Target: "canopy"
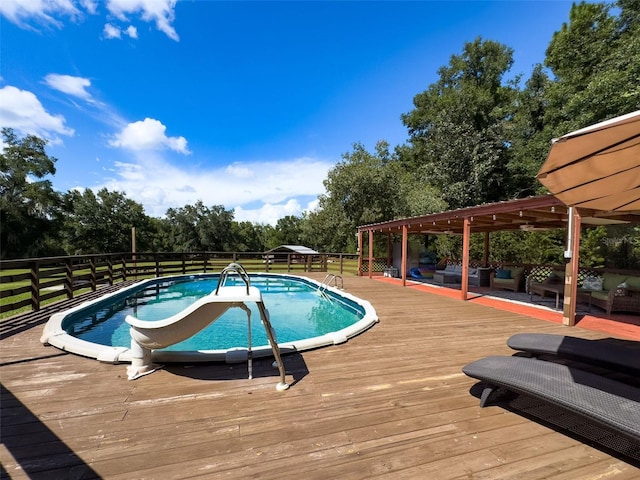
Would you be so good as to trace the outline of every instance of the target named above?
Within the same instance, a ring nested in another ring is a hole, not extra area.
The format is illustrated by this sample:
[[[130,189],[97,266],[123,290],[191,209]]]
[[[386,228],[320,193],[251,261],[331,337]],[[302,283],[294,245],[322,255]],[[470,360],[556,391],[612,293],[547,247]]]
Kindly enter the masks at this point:
[[[566,205],[603,211],[640,213],[640,110],[581,129],[554,140],[547,159],[540,170],[537,177],[552,193]]]

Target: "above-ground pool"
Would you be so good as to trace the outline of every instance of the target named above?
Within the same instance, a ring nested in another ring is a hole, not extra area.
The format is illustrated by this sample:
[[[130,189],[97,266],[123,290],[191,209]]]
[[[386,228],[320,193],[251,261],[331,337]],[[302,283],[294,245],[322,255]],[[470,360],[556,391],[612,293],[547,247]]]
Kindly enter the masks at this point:
[[[130,325],[124,320],[129,315],[144,321],[159,321],[180,313],[198,300],[216,290],[220,276],[208,274],[156,278],[139,282],[131,286],[52,316],[45,327],[42,341],[67,351],[107,362],[131,362]],[[290,275],[270,274],[249,275],[251,286],[259,289],[282,354],[341,343],[371,327],[379,319],[370,303],[335,288],[308,279]],[[253,357],[268,356],[272,354],[256,305],[246,302],[247,306],[257,315],[252,315],[250,338],[247,326],[247,314],[239,308],[230,309],[218,319],[190,338],[165,348],[153,350],[152,359],[158,362],[203,361],[225,361],[231,363],[246,360],[250,344]],[[228,277],[224,285],[243,284],[240,278]]]

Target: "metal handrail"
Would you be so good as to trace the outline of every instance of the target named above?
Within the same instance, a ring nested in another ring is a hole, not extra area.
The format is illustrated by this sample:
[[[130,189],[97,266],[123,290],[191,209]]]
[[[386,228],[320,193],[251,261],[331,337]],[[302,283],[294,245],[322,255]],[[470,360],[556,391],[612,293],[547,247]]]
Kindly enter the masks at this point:
[[[325,288],[331,286],[331,282],[333,281],[333,285],[337,288],[344,289],[344,285],[342,276],[329,273],[324,278],[319,288],[323,287],[324,286]],[[338,286],[338,278],[340,281],[340,286]]]
[[[234,273],[238,275],[243,281],[245,283],[247,295],[249,295],[250,291],[250,279],[248,274],[245,269],[241,264],[237,263],[231,263],[226,267],[224,268],[220,274],[219,280],[218,284],[216,288],[215,295],[217,295],[221,286],[225,283],[230,273]]]

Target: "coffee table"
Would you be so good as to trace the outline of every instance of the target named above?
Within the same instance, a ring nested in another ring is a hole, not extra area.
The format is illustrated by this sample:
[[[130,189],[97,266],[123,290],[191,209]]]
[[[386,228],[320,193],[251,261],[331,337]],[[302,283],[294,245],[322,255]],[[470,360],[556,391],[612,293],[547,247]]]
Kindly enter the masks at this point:
[[[559,310],[559,300],[561,295],[564,295],[564,284],[551,284],[547,285],[537,285],[537,287],[544,292],[548,292],[555,293],[555,308]],[[588,304],[588,310],[590,313],[591,307],[591,297],[590,290],[582,289],[577,289],[576,297],[577,301],[581,300]],[[533,294],[531,294],[532,299]]]
[[[559,310],[559,303],[560,295],[564,293],[564,284],[550,284],[546,285],[540,284],[536,287],[542,291],[542,292],[546,292],[555,293],[555,308]],[[533,293],[531,293],[531,300],[533,296]]]
[[[460,275],[456,275],[439,272],[435,272],[433,275],[433,279],[435,283],[443,284],[458,283],[460,280]]]

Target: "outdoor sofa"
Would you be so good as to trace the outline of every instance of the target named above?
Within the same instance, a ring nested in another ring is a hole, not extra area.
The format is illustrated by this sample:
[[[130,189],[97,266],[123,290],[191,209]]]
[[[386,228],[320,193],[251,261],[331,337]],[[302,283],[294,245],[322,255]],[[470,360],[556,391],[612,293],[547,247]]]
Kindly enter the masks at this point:
[[[581,297],[591,305],[597,306],[605,310],[608,315],[614,312],[627,312],[640,313],[640,275],[631,275],[606,272],[598,276],[588,276],[583,280],[579,290]],[[554,290],[548,287],[563,287],[565,271],[559,270],[553,270],[549,276],[541,282],[530,278],[527,282],[527,289],[528,293],[542,296],[554,294]]]
[[[600,277],[587,277],[583,282],[583,287],[581,291],[590,293],[590,304],[595,305],[605,310],[608,315],[614,312],[629,312],[640,313],[640,275],[629,275],[606,272]]]
[[[524,267],[512,267],[508,268],[500,268],[490,272],[490,287],[493,289],[507,289],[515,292],[519,292],[522,285],[523,285],[524,271]]]
[[[447,264],[445,268],[441,270],[436,270],[433,276],[435,282],[444,284],[447,283],[462,283],[462,265],[456,264],[457,265]],[[479,286],[480,284],[480,276],[477,268],[468,268],[468,285]]]

